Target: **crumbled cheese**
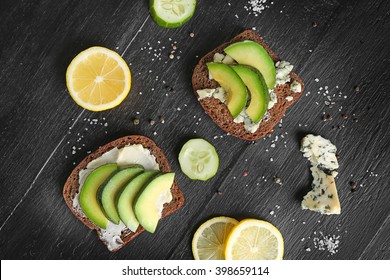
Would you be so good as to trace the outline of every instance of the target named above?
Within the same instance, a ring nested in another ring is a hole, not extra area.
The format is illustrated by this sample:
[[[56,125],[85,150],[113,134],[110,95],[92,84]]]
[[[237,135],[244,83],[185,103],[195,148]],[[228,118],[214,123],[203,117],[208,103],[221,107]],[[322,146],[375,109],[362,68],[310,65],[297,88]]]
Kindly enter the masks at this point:
[[[275,93],[273,89],[270,89],[269,92],[269,100],[268,107],[267,109],[269,110],[273,108],[278,101],[277,95]]]
[[[276,85],[279,85],[284,84],[288,82],[290,82],[290,74],[293,68],[293,65],[286,61],[279,61],[275,64],[276,68]]]
[[[231,56],[222,54],[220,53],[215,53],[213,57],[213,62],[222,63],[229,65],[231,64],[235,64],[235,62],[233,58]]]
[[[234,64],[235,64],[235,63],[234,59],[230,56],[229,55],[225,55],[225,56],[222,61],[222,63],[229,65]]]
[[[222,87],[218,87],[214,89],[205,89],[197,90],[197,92],[199,96],[198,100],[200,100],[206,98],[214,98],[218,99],[223,103],[227,102],[226,101],[226,94],[223,88]]]
[[[261,122],[260,120],[258,123],[253,123],[249,116],[247,114],[244,108],[240,113],[233,121],[236,123],[244,123],[244,129],[252,133],[255,133],[259,127],[259,126]]]
[[[296,93],[299,92],[303,91],[302,90],[302,87],[300,83],[294,80],[291,84],[290,86],[290,90]]]
[[[287,96],[285,99],[289,102],[291,102],[294,98],[291,96]]]
[[[200,89],[202,90],[197,90],[197,93],[199,97],[198,100],[200,100],[206,98],[212,97],[214,92],[217,90],[215,89]]]
[[[213,57],[213,61],[216,62],[221,63],[225,56],[223,54],[219,53],[215,53]]]

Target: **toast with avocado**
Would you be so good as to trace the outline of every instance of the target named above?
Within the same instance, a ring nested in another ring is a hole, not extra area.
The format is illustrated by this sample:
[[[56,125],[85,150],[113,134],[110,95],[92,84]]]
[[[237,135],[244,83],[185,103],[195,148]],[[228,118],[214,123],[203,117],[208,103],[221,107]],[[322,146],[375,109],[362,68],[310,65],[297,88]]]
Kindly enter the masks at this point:
[[[238,35],[228,42],[224,43],[202,57],[193,72],[192,81],[193,89],[198,100],[205,111],[220,128],[232,135],[239,138],[252,141],[264,136],[273,130],[274,126],[280,121],[285,114],[287,108],[293,104],[301,95],[304,89],[303,81],[292,70],[293,66],[288,62],[280,60],[279,56],[266,45],[258,34],[251,30],[246,30]]]
[[[134,135],[120,138],[105,145],[89,155],[75,167],[65,183],[63,190],[63,197],[71,212],[88,228],[96,231],[100,240],[105,244],[110,251],[115,251],[121,248],[146,229],[151,233],[155,232],[158,221],[181,207],[184,202],[184,197],[175,180],[169,164],[162,150],[150,139],[144,136]]]

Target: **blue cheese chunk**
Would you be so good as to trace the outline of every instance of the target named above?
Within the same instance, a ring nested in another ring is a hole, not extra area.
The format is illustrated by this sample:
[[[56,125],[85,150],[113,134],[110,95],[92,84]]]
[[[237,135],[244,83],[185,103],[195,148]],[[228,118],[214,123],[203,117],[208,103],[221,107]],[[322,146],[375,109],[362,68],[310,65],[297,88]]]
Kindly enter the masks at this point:
[[[291,81],[290,74],[293,68],[293,65],[286,61],[279,61],[275,64],[276,68],[276,85],[281,85]]]
[[[318,166],[322,169],[328,170],[332,172],[333,170],[333,176],[336,176],[337,174],[335,171],[339,166],[336,156],[337,149],[335,145],[332,144],[329,140],[324,138],[320,136],[316,136],[311,134],[309,134],[303,138],[301,146],[301,151],[306,158],[311,162],[313,166]]]
[[[328,215],[341,213],[341,208],[336,187],[334,177],[327,174],[316,166],[312,166],[310,170],[311,170],[313,178],[312,190],[305,195],[301,205],[303,209],[307,209],[324,214]]]

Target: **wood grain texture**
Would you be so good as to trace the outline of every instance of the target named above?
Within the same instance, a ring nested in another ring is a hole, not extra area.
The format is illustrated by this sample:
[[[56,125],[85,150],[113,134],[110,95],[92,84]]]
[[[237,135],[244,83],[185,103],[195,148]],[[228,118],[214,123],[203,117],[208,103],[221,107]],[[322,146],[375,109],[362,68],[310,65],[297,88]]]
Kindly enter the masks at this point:
[[[388,89],[390,85],[390,37],[385,35],[390,31],[389,3],[385,1],[277,1],[256,17],[243,8],[247,1],[198,1],[197,12],[187,24],[177,29],[162,29],[149,17],[147,1],[112,1],[67,1],[55,4],[45,1],[13,2],[1,1],[0,86],[3,100],[0,112],[0,179],[2,190],[0,198],[0,258],[5,259],[192,259],[190,241],[198,226],[207,219],[219,215],[231,216],[239,219],[250,217],[265,219],[279,227],[285,239],[285,259],[389,259],[390,193],[388,179],[390,167]],[[155,234],[144,233],[116,253],[110,253],[98,240],[97,236],[74,218],[62,199],[62,187],[73,167],[91,151],[117,138],[132,134],[149,136],[164,150],[186,199],[184,207],[161,221]],[[203,111],[191,89],[191,72],[201,56],[244,30],[253,27],[263,36],[267,44],[284,59],[295,65],[294,69],[304,80],[306,89],[301,99],[288,110],[282,122],[269,137],[250,143],[228,136],[216,126]],[[82,110],[69,98],[65,84],[66,66],[78,52],[92,45],[106,46],[120,53],[130,66],[133,80],[131,93],[120,106],[108,111],[97,113]],[[341,216],[323,216],[300,208],[300,200],[310,188],[311,177],[308,163],[299,150],[299,141],[308,132],[323,135],[338,147],[340,167],[336,181],[342,207]],[[207,182],[191,181],[181,173],[177,158],[181,147],[189,138],[202,137],[214,144],[220,156],[220,167],[216,176]],[[317,241],[334,236],[339,238],[340,244],[335,253],[319,249]],[[357,191],[351,192],[350,181],[358,183]],[[332,120],[323,122],[322,115],[332,115]],[[272,182],[275,175],[281,179],[282,185]],[[330,108],[326,94],[336,103]],[[140,118],[140,125],[133,125],[133,118]],[[168,58],[176,45],[174,60]],[[157,124],[150,126],[149,119],[155,120]],[[353,89],[359,85],[359,93]]]

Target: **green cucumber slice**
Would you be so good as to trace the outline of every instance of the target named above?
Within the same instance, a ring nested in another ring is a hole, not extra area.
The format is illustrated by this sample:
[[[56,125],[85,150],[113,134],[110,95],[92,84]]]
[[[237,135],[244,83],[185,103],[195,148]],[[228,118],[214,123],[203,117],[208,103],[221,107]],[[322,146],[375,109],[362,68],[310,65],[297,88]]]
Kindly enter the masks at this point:
[[[179,161],[182,172],[186,175],[191,179],[196,180],[200,180],[205,181],[215,176],[217,172],[219,164],[219,159],[218,155],[214,146],[205,140],[200,138],[190,140],[184,144],[179,154]]]
[[[150,12],[152,17],[159,26],[167,28],[174,28],[178,27],[182,25],[190,19],[193,15],[195,11],[196,4],[196,0],[149,0],[150,8]]]
[[[115,224],[119,224],[120,218],[118,212],[116,208],[116,200],[118,199],[118,195],[122,189],[126,186],[129,181],[136,176],[144,171],[143,167],[137,166],[133,166],[135,167],[130,167],[122,170],[113,175],[103,187],[102,185],[101,196],[101,203],[107,217]]]

